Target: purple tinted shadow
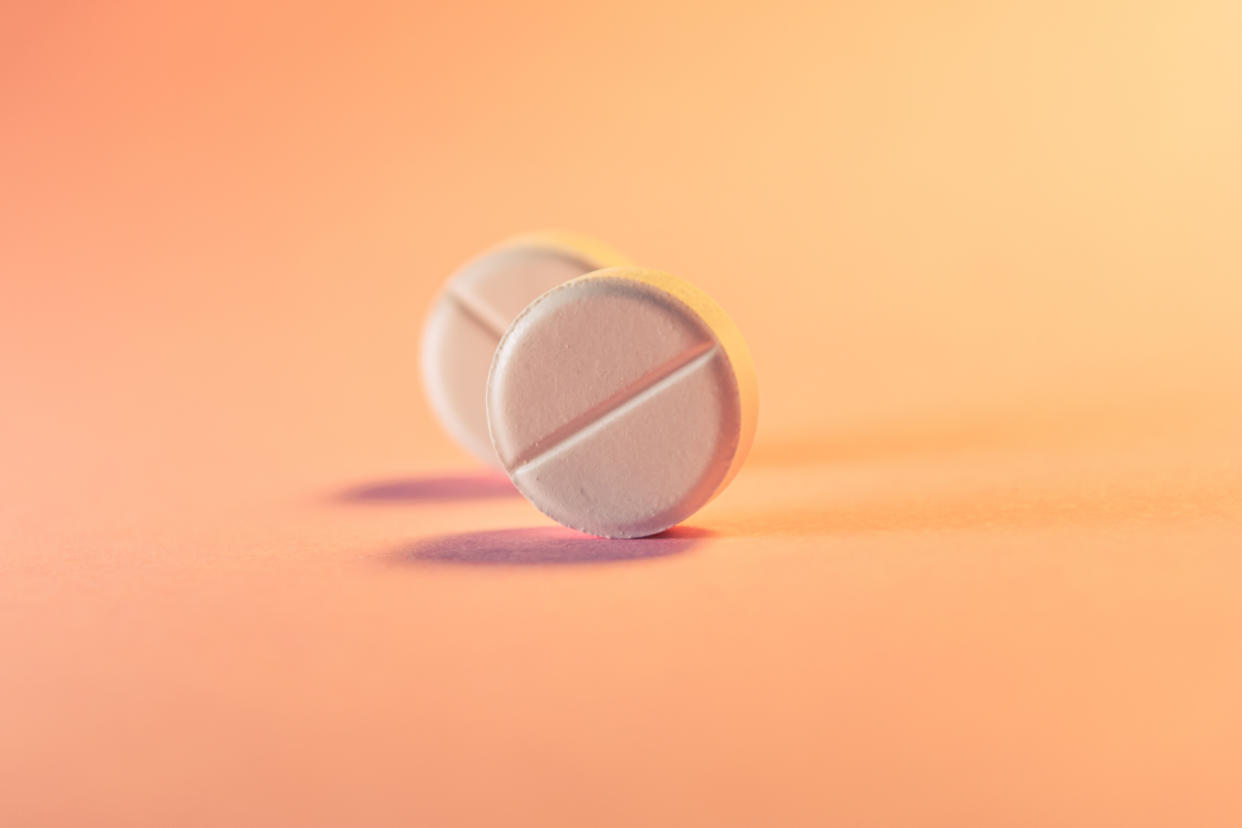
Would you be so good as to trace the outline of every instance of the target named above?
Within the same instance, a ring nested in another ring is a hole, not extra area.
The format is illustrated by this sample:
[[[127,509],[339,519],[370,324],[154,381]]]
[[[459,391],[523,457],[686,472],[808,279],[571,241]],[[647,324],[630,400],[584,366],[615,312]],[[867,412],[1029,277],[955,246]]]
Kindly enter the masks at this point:
[[[469,500],[519,496],[518,492],[504,474],[488,472],[433,475],[382,480],[365,483],[342,491],[336,499],[346,502],[365,503]]]
[[[709,531],[688,527],[676,527],[654,536],[637,539],[604,539],[560,527],[533,527],[459,533],[420,539],[389,554],[386,561],[394,565],[532,566],[593,564],[632,561],[672,556],[685,553],[703,538],[711,535]]]

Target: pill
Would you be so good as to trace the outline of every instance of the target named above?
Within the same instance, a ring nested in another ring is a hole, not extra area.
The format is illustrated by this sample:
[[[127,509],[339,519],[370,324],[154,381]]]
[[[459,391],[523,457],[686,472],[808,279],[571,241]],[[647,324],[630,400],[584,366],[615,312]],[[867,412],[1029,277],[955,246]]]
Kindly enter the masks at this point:
[[[498,465],[488,434],[485,409],[486,382],[495,347],[512,320],[531,300],[560,283],[602,267],[625,263],[620,254],[591,239],[558,232],[545,232],[517,236],[485,252],[465,264],[448,279],[432,307],[424,326],[421,347],[421,366],[424,385],[431,408],[447,432],[465,449],[487,464]]]
[[[639,537],[658,533],[686,519],[722,491],[743,463],[754,434],[758,405],[756,380],[750,354],[735,324],[706,294],[678,278],[657,271],[627,266],[604,269],[576,278],[541,295],[514,320],[497,347],[487,384],[487,417],[497,458],[519,491],[544,514],[569,527],[603,537]]]

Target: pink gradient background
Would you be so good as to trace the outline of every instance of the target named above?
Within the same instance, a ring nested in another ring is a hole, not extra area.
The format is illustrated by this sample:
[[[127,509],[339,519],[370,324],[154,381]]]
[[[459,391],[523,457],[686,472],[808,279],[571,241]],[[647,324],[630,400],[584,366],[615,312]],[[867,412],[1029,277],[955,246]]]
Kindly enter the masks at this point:
[[[1242,556],[1242,8],[1233,2],[923,3],[606,3],[523,4],[7,4],[0,15],[0,698],[0,825],[468,825],[1235,826],[1242,823]],[[752,459],[729,490],[674,536],[622,547],[565,533],[471,466],[435,426],[416,377],[420,320],[441,280],[467,256],[515,232],[547,226],[586,232],[705,288],[739,321],[757,360],[763,409]]]

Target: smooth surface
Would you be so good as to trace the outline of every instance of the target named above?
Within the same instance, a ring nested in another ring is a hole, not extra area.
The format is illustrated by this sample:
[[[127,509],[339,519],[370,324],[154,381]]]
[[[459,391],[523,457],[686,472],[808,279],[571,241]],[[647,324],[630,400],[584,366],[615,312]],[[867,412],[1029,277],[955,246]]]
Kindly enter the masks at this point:
[[[742,466],[753,439],[759,404],[751,356],[738,328],[709,296],[678,277],[644,268],[615,266],[583,276],[541,295],[516,318],[497,347],[487,386],[487,420],[497,458],[517,489],[541,511],[566,526],[603,537],[634,538],[656,534],[688,518],[712,498]]]
[[[1242,174],[1238,3],[635,3],[410,6],[219,4],[10,4],[0,34],[0,395],[0,821],[3,826],[737,826],[1237,828],[1242,820],[1237,764],[1242,735],[1242,480],[1242,250],[1237,243]],[[701,286],[734,315],[753,351],[764,394],[760,428],[747,465],[726,491],[672,537],[621,543],[572,537],[463,455],[442,433],[415,382],[418,319],[461,256],[529,225],[581,228]]]
[[[600,243],[563,233],[545,232],[518,236],[481,254],[458,269],[443,286],[424,323],[421,341],[422,376],[429,403],[447,432],[479,461],[491,466],[498,465],[488,433],[484,400],[488,372],[497,343],[511,322],[528,303],[554,286],[597,269],[620,264],[623,258]]]

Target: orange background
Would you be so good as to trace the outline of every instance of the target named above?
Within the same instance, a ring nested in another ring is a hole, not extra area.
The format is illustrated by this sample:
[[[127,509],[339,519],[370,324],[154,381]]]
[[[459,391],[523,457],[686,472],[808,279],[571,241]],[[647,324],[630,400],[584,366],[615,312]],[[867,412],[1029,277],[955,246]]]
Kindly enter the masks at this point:
[[[1236,2],[914,3],[561,2],[524,4],[8,4],[0,16],[0,377],[0,825],[464,825],[1235,826],[1242,823],[1242,387],[1242,51],[1242,8]],[[763,407],[753,455],[732,487],[679,531],[647,542],[604,542],[560,530],[457,452],[432,421],[416,376],[420,321],[439,282],[468,256],[512,233],[550,226],[588,233],[705,288],[735,316],[755,353]]]

